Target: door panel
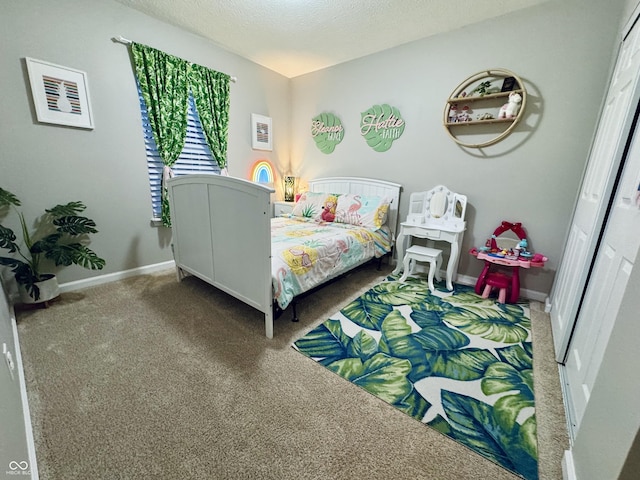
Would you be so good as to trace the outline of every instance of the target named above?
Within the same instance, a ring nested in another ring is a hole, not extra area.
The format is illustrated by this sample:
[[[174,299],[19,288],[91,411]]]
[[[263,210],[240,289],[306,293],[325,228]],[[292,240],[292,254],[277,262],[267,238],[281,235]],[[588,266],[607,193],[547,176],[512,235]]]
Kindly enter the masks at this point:
[[[591,267],[598,240],[604,221],[609,199],[612,194],[616,177],[624,152],[626,141],[629,136],[640,92],[638,88],[638,79],[640,67],[640,28],[635,27],[623,43],[619,55],[589,158],[571,225],[563,256],[550,297],[553,335],[557,361],[564,364],[567,357],[569,344]]]
[[[640,249],[640,207],[638,203],[638,186],[640,182],[640,133],[636,127],[628,153],[623,160],[624,164],[601,242],[596,257],[593,272],[590,278],[582,308],[580,310],[563,375],[566,383],[568,414],[572,432],[577,432],[594,384],[623,298],[625,294],[639,294],[626,292],[627,285]]]

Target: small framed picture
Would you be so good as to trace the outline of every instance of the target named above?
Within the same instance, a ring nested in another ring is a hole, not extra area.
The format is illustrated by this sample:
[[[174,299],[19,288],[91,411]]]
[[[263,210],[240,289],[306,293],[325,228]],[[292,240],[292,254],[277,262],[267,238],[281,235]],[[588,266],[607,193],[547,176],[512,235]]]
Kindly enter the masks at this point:
[[[56,124],[90,129],[94,129],[86,72],[27,57],[26,62],[36,114],[39,122]]]
[[[515,78],[510,76],[510,77],[505,77],[501,88],[501,92],[507,92],[511,91],[515,89],[519,89],[519,86]]]
[[[251,117],[252,141],[252,148],[256,150],[263,150],[272,151],[272,118],[257,114],[252,114]]]

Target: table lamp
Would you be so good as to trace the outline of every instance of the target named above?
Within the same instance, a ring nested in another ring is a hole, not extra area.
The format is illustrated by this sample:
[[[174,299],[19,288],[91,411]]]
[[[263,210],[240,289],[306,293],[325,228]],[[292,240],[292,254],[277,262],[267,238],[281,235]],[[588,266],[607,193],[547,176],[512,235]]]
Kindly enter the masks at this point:
[[[292,176],[284,176],[284,200],[287,202],[293,202],[294,200],[295,193],[296,177]]]

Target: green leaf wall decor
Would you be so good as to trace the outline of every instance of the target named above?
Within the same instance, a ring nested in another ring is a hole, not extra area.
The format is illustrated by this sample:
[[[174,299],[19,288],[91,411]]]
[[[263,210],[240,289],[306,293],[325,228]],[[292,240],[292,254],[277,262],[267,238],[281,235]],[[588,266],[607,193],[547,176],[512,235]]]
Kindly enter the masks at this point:
[[[341,142],[344,136],[344,129],[340,120],[338,117],[331,113],[321,113],[312,119],[311,133],[316,145],[320,151],[326,154],[332,153],[337,145]]]
[[[378,152],[383,152],[389,150],[394,140],[398,139],[404,133],[405,124],[398,109],[385,104],[381,105],[375,105],[366,111],[361,113],[361,118],[360,131],[369,146]]]

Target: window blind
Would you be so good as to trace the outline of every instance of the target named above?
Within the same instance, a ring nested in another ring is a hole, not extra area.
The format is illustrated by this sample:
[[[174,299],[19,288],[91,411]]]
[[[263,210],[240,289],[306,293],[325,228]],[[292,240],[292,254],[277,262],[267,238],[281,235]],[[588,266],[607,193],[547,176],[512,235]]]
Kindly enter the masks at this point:
[[[176,176],[188,174],[203,173],[209,173],[220,174],[220,168],[214,159],[203,132],[193,97],[190,92],[188,105],[187,124],[187,130],[184,147],[177,161],[172,169]],[[163,166],[151,129],[146,104],[139,87],[138,87],[143,133],[146,151],[150,188],[153,218],[155,220],[159,220],[161,216],[161,182]]]

